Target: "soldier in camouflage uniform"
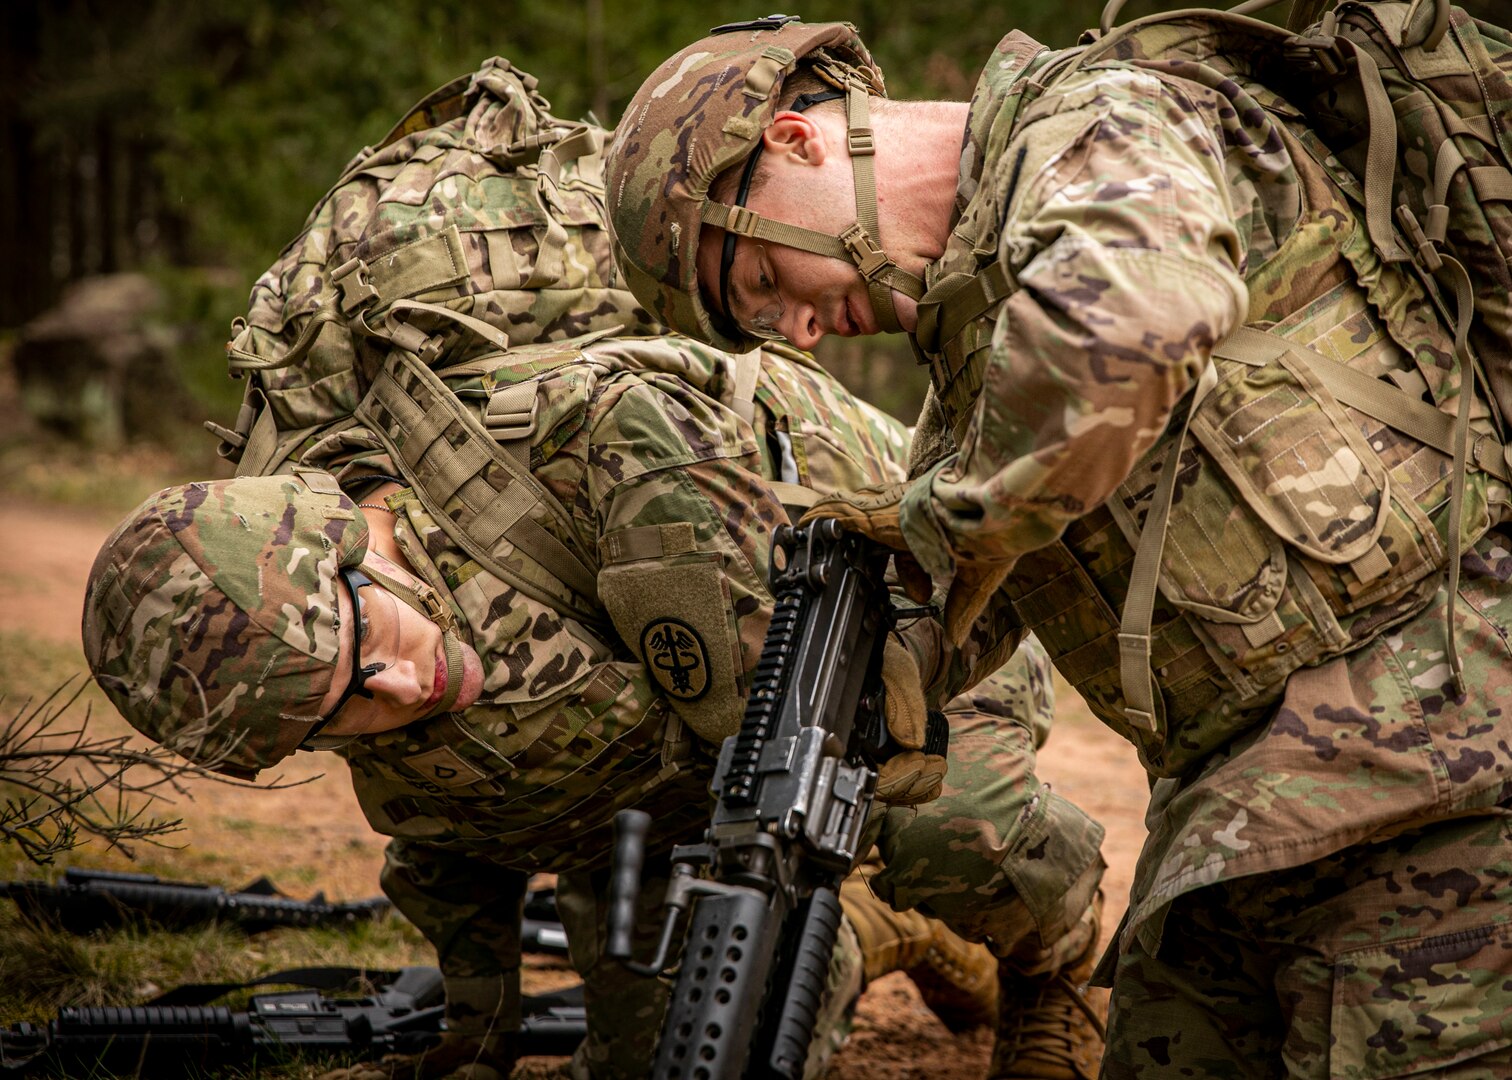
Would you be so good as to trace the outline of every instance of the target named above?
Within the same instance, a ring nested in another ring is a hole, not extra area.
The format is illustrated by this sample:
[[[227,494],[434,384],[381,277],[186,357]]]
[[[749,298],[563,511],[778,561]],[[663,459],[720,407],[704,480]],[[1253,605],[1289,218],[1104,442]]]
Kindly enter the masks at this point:
[[[300,746],[337,748],[349,761],[360,802],[373,825],[391,836],[383,887],[438,946],[453,1027],[470,1041],[442,1048],[448,1066],[473,1053],[497,1072],[507,1071],[517,1010],[518,916],[527,873],[558,872],[561,912],[595,1020],[574,1067],[593,1076],[644,1076],[666,988],[602,958],[609,824],[617,810],[637,806],[653,813],[645,908],[659,901],[671,845],[697,836],[711,812],[707,789],[719,740],[735,730],[772,606],[765,584],[770,531],[802,495],[901,478],[906,432],[850,395],[799,352],[766,349],[755,369],[691,341],[648,339],[524,347],[433,374],[392,355],[356,420],[306,452],[293,475],[193,485],[156,494],[107,541],[91,577],[84,628],[91,669],[124,714],[145,733],[223,768],[263,769]],[[1061,924],[1086,912],[1101,874],[1100,828],[1034,779],[1031,765],[1052,708],[1044,655],[1030,644],[976,693],[953,702],[949,774],[916,753],[879,786],[895,805],[879,808],[871,826],[884,863],[870,886],[894,907],[937,915],[968,937],[1011,941],[1029,963],[1087,930]],[[592,603],[576,603],[521,550],[492,549],[490,570],[458,539],[474,528],[478,489],[525,463],[567,525],[555,538],[594,565]],[[888,686],[922,713],[921,687],[961,678],[946,666],[997,668],[997,659],[939,647],[937,622],[915,623],[890,650]],[[867,956],[869,971],[921,963],[950,939],[915,936],[890,958]],[[350,641],[358,597],[368,624],[358,649]],[[435,416],[454,409],[422,439],[413,416]],[[639,947],[647,950],[656,919],[642,918]]]
[[[673,56],[639,90],[620,127],[606,167],[616,253],[636,294],[671,327],[730,349],[777,334],[807,348],[823,335],[905,328],[934,377],[932,454],[916,441],[916,480],[833,497],[814,509],[912,554],[948,592],[946,623],[953,640],[1009,605],[1104,721],[1134,742],[1151,776],[1150,837],[1138,865],[1129,912],[1103,973],[1114,985],[1104,1077],[1512,1076],[1512,718],[1501,700],[1512,694],[1512,548],[1505,536],[1509,479],[1486,401],[1471,396],[1464,354],[1409,265],[1382,258],[1363,194],[1289,103],[1254,73],[1275,28],[1178,17],[1081,52],[1052,53],[1017,32],[998,44],[969,104],[889,102],[853,28],[773,18],[720,31]],[[1411,68],[1447,70],[1405,27],[1434,5],[1379,4]],[[1440,437],[1463,402],[1477,448],[1465,469]]]

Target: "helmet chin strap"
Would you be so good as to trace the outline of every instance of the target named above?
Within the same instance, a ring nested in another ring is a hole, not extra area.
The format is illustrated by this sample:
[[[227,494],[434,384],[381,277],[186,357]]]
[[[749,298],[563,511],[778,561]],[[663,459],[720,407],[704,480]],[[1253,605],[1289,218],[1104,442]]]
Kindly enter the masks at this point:
[[[361,571],[401,601],[425,617],[441,629],[446,668],[446,688],[438,704],[419,719],[426,719],[450,711],[460,694],[464,675],[462,642],[453,613],[448,605],[429,585],[418,581],[414,587],[403,584],[364,561],[360,566]]]
[[[765,218],[741,205],[727,205],[706,200],[701,211],[702,221],[732,234],[766,241],[852,262],[866,283],[872,307],[883,332],[902,332],[892,294],[894,289],[917,301],[925,293],[922,278],[904,271],[880,245],[875,183],[874,138],[869,119],[869,103],[866,84],[853,75],[846,82],[847,146],[852,163],[857,221],[836,236]],[[727,245],[721,275],[721,291],[727,278],[732,245]],[[742,183],[739,203],[743,203],[748,179]]]

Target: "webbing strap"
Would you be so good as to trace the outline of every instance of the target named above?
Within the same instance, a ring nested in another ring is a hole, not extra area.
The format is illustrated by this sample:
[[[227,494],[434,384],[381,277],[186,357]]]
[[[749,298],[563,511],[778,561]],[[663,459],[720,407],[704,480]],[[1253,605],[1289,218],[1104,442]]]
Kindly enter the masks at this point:
[[[1455,352],[1460,364],[1461,378],[1456,427],[1453,469],[1450,492],[1451,502],[1448,526],[1450,545],[1446,605],[1446,651],[1458,695],[1463,696],[1466,691],[1462,665],[1458,656],[1454,626],[1463,539],[1463,506],[1471,403],[1474,395],[1476,367],[1468,347],[1468,339],[1475,308],[1473,285],[1462,263],[1447,254],[1442,254],[1443,269],[1448,272],[1455,290],[1457,311],[1455,334]]]
[[[1159,572],[1180,457],[1192,419],[1201,403],[1217,384],[1217,366],[1210,363],[1199,379],[1192,401],[1175,440],[1167,454],[1138,542],[1119,632],[1120,670],[1126,716],[1131,725],[1142,730],[1156,733],[1158,725],[1151,664],[1151,625],[1158,588]]]
[[[356,413],[386,446],[427,511],[458,545],[486,569],[540,601],[561,610],[565,600],[509,569],[492,551],[502,537],[512,546],[511,559],[519,555],[535,563],[580,598],[579,615],[595,622],[596,575],[585,563],[535,517],[540,514],[551,515],[568,536],[572,532],[566,512],[520,461],[497,445],[483,426],[435,374],[408,351],[391,348],[388,358]],[[456,448],[442,434],[454,423],[468,435]],[[455,495],[461,512],[447,513],[442,504]],[[408,392],[399,376],[415,380],[419,394]],[[387,423],[375,409],[379,407],[389,415]]]
[[[1260,367],[1288,352],[1307,362],[1311,371],[1337,400],[1442,453],[1454,455],[1458,439],[1456,418],[1419,399],[1415,395],[1326,357],[1306,347],[1258,329],[1242,325],[1216,345],[1212,356]],[[1478,469],[1508,483],[1512,483],[1512,470],[1506,463],[1499,441],[1487,434],[1476,439],[1466,459]]]
[[[509,340],[506,334],[495,326],[473,316],[452,309],[443,305],[409,300],[396,300],[391,306],[390,311],[391,317],[400,317],[409,312],[418,311],[425,312],[456,323],[482,338],[501,351],[507,350],[510,346]]]
[[[764,480],[764,484],[777,497],[784,507],[791,509],[808,509],[818,502],[821,494],[817,491],[799,484],[776,480]]]
[[[278,370],[300,362],[313,346],[321,331],[328,324],[343,321],[343,314],[335,305],[316,310],[310,317],[293,346],[282,357],[264,358],[246,350],[241,344],[250,338],[251,329],[243,324],[236,338],[226,346],[229,369],[234,373],[240,371],[269,371]]]
[[[1512,172],[1501,166],[1471,167],[1468,171],[1477,199],[1483,202],[1512,202]]]
[[[459,696],[464,671],[456,617],[448,604],[429,584],[418,578],[412,587],[389,576],[365,560],[359,568],[385,589],[395,594],[410,606],[429,613],[431,619],[442,631],[442,641],[445,658],[446,681],[442,696],[423,719],[450,711]]]
[[[758,348],[733,357],[734,375],[733,398],[733,409],[750,424],[754,421],[754,398],[761,365],[761,353]]]
[[[1367,51],[1342,38],[1334,38],[1337,42],[1348,45],[1357,62],[1361,88],[1367,108],[1368,141],[1364,191],[1367,230],[1378,255],[1387,262],[1406,261],[1410,255],[1398,244],[1391,222],[1392,199],[1395,186],[1398,133],[1394,109],[1375,60]]]
[[[875,151],[874,134],[870,126],[867,87],[859,78],[848,79],[846,90],[847,125],[847,144],[852,166],[858,233],[847,232],[841,236],[866,282],[873,311],[882,332],[895,333],[902,331],[892,298],[891,290],[877,272],[884,266],[893,265],[890,257],[881,249],[875,186],[874,155]]]
[[[740,235],[812,252],[824,256],[856,263],[852,248],[838,237],[802,227],[768,219],[747,209],[709,201],[702,206],[701,217],[703,223]],[[874,275],[888,286],[916,300],[922,296],[924,291],[922,280],[894,265],[888,264],[880,267]]]
[[[850,261],[850,253],[846,246],[838,237],[802,227],[766,218],[743,207],[730,206],[710,201],[702,206],[701,219],[704,223],[739,235],[809,251],[823,256]]]
[[[1013,291],[1014,285],[1010,272],[1001,261],[995,261],[975,274],[958,273],[947,275],[930,288],[919,303],[918,337],[922,348],[937,353],[968,325],[983,315]]]

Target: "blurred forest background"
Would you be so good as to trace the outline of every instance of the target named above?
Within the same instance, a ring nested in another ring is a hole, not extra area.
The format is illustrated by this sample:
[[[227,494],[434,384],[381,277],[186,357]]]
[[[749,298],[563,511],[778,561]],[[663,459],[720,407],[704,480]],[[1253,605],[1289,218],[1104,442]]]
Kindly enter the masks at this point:
[[[196,456],[208,454],[211,439],[188,434],[201,418],[234,416],[241,390],[225,376],[220,347],[255,278],[297,232],[306,214],[354,153],[380,136],[421,95],[497,53],[536,75],[559,116],[614,120],[642,78],[659,60],[715,24],[766,14],[743,0],[690,3],[618,0],[512,0],[483,4],[356,0],[8,0],[0,12],[0,359],[21,328],[55,305],[71,283],[121,272],[143,273],[154,289],[117,288],[95,302],[110,309],[150,307],[151,340],[173,363],[161,383],[137,388],[127,427]],[[886,71],[894,96],[967,97],[982,59],[1001,34],[1015,26],[1052,45],[1067,45],[1098,19],[1103,0],[938,0],[911,4],[880,0],[808,0],[798,11],[808,20],[848,19],[856,23]],[[824,358],[863,395],[907,417],[923,384],[900,341],[836,342]],[[91,429],[67,415],[78,403],[31,400],[32,415],[57,413],[53,426],[109,444],[123,432]],[[1462,0],[1462,5],[1488,15],[1507,0]],[[1131,0],[1126,17],[1156,9],[1153,0]]]

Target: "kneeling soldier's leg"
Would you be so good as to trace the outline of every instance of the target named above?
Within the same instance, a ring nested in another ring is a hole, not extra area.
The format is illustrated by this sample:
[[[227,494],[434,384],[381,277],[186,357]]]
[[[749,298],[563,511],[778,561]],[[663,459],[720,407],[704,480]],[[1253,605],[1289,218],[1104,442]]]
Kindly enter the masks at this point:
[[[999,960],[999,1035],[993,1077],[1073,1077],[1092,1074],[1101,1051],[1099,1025],[1079,991],[1096,957],[1102,827],[1035,777],[1035,751],[1049,725],[1053,705],[1048,664],[1042,649],[1031,638],[999,672],[948,706],[951,729],[949,768],[940,799],[914,809],[894,808],[884,812],[878,843],[885,865],[872,882],[879,896],[898,909],[915,909],[937,917],[968,940],[985,942]]]
[[[571,964],[583,978],[587,1016],[587,1036],[574,1055],[571,1072],[575,1080],[640,1080],[650,1074],[668,994],[667,985],[658,977],[637,975],[606,955],[609,870],[560,873],[557,885],[557,909],[568,938]],[[660,932],[669,865],[667,856],[646,856],[635,929],[633,955],[643,960],[651,955]]]

